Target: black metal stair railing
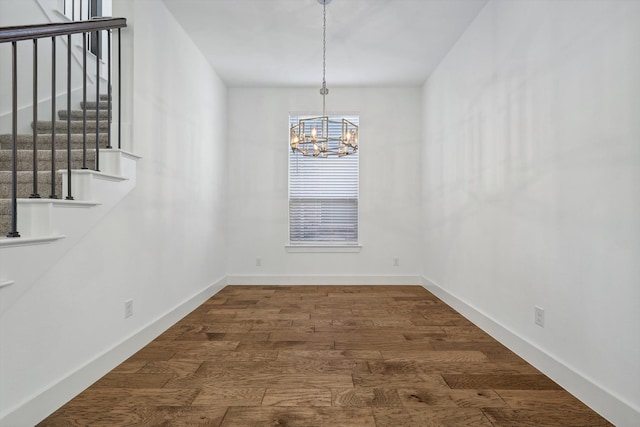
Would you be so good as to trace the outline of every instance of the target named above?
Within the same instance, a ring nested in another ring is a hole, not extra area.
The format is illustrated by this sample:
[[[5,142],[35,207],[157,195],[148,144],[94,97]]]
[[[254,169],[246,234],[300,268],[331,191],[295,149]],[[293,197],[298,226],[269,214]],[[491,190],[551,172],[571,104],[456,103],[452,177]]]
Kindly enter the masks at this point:
[[[95,38],[100,44],[101,34],[106,31],[108,44],[107,109],[107,145],[103,148],[111,148],[111,106],[112,86],[111,57],[112,31],[117,29],[118,53],[117,77],[118,81],[118,148],[122,147],[121,136],[121,89],[122,85],[121,66],[121,29],[127,26],[125,18],[98,18],[93,20],[35,25],[17,26],[0,28],[0,43],[11,43],[11,98],[11,177],[10,230],[6,237],[20,237],[17,220],[18,178],[18,54],[19,42],[32,40],[33,52],[33,188],[30,198],[40,198],[38,184],[38,40],[50,37],[52,41],[51,92],[52,113],[51,134],[51,191],[49,198],[55,199],[59,197],[56,193],[56,133],[57,129],[56,110],[56,41],[58,37],[67,36],[67,75],[66,102],[67,116],[66,120],[67,132],[67,192],[66,199],[73,200],[71,184],[72,163],[71,100],[72,69],[71,65],[72,49],[72,35],[82,35],[83,39],[83,95],[82,168],[87,170],[87,51],[86,46],[88,34],[95,33]],[[100,58],[96,58],[96,126],[95,165],[94,170],[99,171],[100,128]]]

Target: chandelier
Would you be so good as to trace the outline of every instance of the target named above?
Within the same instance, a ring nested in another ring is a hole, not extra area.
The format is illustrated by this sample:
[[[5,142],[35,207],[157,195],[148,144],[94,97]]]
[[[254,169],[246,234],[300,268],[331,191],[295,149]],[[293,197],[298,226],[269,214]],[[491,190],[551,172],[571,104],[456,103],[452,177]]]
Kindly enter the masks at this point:
[[[325,99],[329,91],[326,85],[326,5],[332,0],[317,0],[323,7],[323,77],[320,92],[322,96],[322,116],[299,119],[297,124],[292,125],[290,131],[290,145],[292,150],[306,156],[322,157],[335,156],[340,157],[358,152],[358,126],[344,118],[338,119],[327,116]]]

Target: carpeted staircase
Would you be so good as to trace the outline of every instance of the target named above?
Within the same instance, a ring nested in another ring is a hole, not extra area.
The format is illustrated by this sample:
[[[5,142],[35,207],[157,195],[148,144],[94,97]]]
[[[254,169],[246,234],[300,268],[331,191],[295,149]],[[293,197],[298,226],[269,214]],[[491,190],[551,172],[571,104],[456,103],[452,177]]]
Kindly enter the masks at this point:
[[[71,111],[71,127],[72,169],[82,169],[83,109],[87,109],[87,168],[95,170],[96,116],[96,102],[89,102],[80,104],[81,109]],[[9,134],[0,135],[0,238],[5,237],[10,230],[11,219],[10,215],[11,199],[12,136]],[[53,125],[51,121],[39,121],[31,125],[36,127],[38,135],[38,192],[41,198],[48,198],[51,194],[51,130]],[[17,139],[18,154],[17,161],[18,178],[17,189],[17,198],[29,198],[33,192],[33,134],[18,134]],[[58,198],[62,198],[62,179],[59,170],[67,168],[67,110],[62,110],[58,112],[59,121],[55,121],[56,131],[55,145],[56,153],[56,186],[55,193]],[[100,147],[104,149],[107,145],[108,113],[107,95],[102,95],[99,103],[100,113]],[[20,232],[20,223],[17,230]]]

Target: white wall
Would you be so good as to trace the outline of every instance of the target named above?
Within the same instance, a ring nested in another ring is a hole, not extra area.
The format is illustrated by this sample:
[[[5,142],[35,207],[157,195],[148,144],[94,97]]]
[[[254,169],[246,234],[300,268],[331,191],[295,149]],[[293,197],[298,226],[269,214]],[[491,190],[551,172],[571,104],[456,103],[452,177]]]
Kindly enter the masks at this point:
[[[565,381],[563,385],[620,425],[636,425],[640,411],[640,179],[640,1],[493,1],[488,4],[424,85],[423,203],[424,207],[424,270],[426,277],[447,292],[526,341],[619,402],[618,408],[606,401],[594,401],[585,389]],[[534,325],[534,305],[546,309],[545,328]]]
[[[381,89],[359,89],[331,88],[327,100],[327,113],[355,113],[360,115],[360,176],[359,237],[362,248],[361,253],[288,253],[285,249],[288,239],[288,118],[290,113],[320,113],[322,100],[317,88],[276,89],[230,88],[229,93],[229,147],[228,228],[229,254],[227,270],[233,282],[247,283],[255,279],[261,282],[272,280],[276,283],[291,281],[302,282],[307,275],[325,283],[332,280],[324,275],[339,276],[336,280],[345,282],[344,276],[356,276],[355,282],[365,280],[364,276],[376,276],[377,281],[395,280],[400,276],[411,275],[415,278],[420,269],[420,239],[418,231],[420,208],[419,156],[420,142],[421,92],[419,88]],[[393,267],[394,256],[400,257],[400,266]],[[256,257],[261,257],[262,267],[256,267]]]
[[[225,236],[226,146],[226,87],[160,1],[114,1],[114,14],[122,14],[130,20],[126,34],[136,53],[133,66],[127,72],[133,87],[134,132],[132,145],[127,149],[143,156],[137,167],[137,187],[47,273],[32,283],[16,283],[10,288],[23,287],[22,295],[0,316],[0,425],[32,425],[147,342],[135,334],[155,323],[167,328],[166,320],[177,309],[178,315],[200,303],[197,297],[214,292],[224,281],[226,254]],[[124,302],[127,298],[134,300],[134,316],[124,320]],[[126,342],[127,350],[108,352]],[[24,257],[25,268],[34,261]]]

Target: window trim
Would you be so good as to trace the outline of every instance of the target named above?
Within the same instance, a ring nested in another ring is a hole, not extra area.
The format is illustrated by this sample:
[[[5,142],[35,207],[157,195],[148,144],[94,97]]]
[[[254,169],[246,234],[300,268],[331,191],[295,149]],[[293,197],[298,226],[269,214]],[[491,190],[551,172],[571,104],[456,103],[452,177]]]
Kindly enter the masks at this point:
[[[336,243],[329,242],[326,244],[293,244],[291,243],[285,244],[285,248],[288,253],[359,253],[363,246],[359,243],[350,244]]]

